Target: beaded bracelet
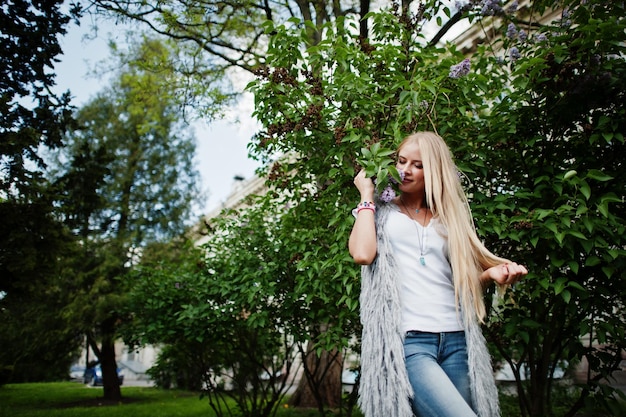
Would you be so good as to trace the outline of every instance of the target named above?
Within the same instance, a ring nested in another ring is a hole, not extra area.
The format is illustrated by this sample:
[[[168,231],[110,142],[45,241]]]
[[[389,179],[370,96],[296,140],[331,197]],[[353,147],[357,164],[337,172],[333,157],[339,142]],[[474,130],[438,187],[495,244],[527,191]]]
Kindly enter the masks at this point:
[[[356,210],[357,214],[362,210],[371,210],[374,212],[376,211],[376,207],[374,203],[373,202],[365,201],[358,204]]]

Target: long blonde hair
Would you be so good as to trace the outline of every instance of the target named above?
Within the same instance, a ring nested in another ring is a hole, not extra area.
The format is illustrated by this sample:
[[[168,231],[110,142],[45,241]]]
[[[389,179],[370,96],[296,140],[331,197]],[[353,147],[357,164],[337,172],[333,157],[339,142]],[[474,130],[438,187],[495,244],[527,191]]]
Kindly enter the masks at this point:
[[[475,316],[480,322],[484,321],[486,313],[483,297],[483,286],[480,280],[480,275],[485,269],[508,261],[495,255],[486,248],[478,238],[467,198],[460,181],[459,172],[453,160],[450,149],[440,136],[432,132],[417,132],[406,137],[398,147],[398,152],[408,143],[418,144],[420,150],[424,173],[425,193],[426,201],[434,216],[438,218],[447,229],[448,237],[448,244],[456,298],[462,309],[466,320],[472,319],[471,311],[475,311]]]

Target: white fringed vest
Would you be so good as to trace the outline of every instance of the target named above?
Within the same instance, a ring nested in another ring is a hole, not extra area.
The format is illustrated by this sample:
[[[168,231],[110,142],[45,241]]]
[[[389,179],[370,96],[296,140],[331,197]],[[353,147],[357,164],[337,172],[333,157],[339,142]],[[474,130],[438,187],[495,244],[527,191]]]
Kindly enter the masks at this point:
[[[360,297],[360,311],[362,326],[361,373],[359,391],[359,407],[366,417],[412,417],[413,413],[409,401],[413,394],[408,378],[404,360],[403,335],[400,329],[400,304],[397,283],[397,270],[390,243],[384,225],[391,209],[388,205],[378,201],[376,215],[377,246],[378,254],[372,265],[362,267],[362,285]],[[479,417],[496,417],[500,415],[497,390],[491,365],[491,359],[479,324],[474,320],[465,320],[465,330],[473,404]],[[463,306],[463,311],[470,311],[471,306]]]

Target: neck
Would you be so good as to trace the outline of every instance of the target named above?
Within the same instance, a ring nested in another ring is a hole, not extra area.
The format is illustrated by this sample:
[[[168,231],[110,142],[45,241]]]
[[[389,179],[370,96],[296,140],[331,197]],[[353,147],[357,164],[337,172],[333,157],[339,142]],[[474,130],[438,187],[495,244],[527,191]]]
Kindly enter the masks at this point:
[[[411,209],[421,210],[428,207],[425,202],[425,197],[422,192],[422,195],[414,194],[404,193],[400,195],[401,202]]]

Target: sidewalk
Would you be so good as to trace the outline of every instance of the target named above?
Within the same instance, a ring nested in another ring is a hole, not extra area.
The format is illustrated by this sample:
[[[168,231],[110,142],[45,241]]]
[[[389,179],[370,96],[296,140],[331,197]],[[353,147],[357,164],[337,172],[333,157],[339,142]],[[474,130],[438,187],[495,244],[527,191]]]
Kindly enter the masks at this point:
[[[141,387],[154,387],[155,385],[153,381],[149,379],[129,379],[127,380],[125,379],[123,384],[122,387],[126,386]]]

